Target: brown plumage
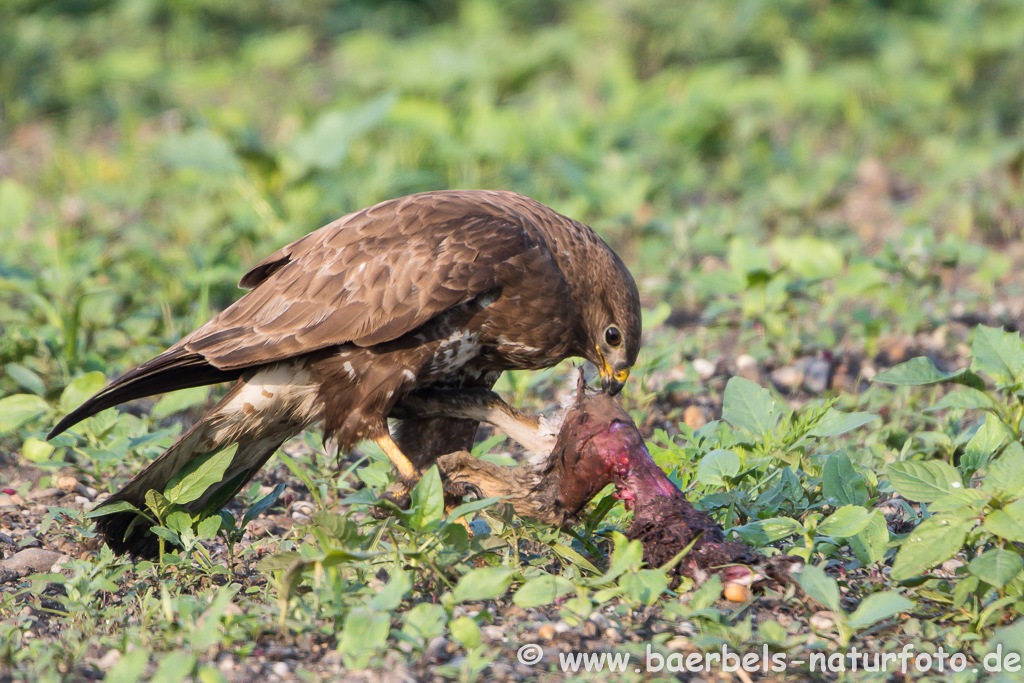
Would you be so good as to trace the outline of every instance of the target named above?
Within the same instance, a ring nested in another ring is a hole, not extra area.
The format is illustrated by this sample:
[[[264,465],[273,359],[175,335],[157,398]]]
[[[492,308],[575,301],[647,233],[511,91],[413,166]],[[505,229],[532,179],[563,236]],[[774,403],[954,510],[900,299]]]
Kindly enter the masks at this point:
[[[51,436],[106,408],[156,393],[238,379],[229,393],[171,447],[107,502],[126,500],[142,508],[146,490],[159,489],[191,459],[237,442],[239,446],[225,480],[189,507],[198,511],[206,501],[231,499],[285,440],[323,419],[325,440],[346,452],[362,439],[375,439],[397,465],[400,477],[410,484],[439,454],[471,446],[477,422],[449,417],[408,418],[392,442],[386,420],[409,392],[424,388],[489,389],[504,370],[546,368],[574,355],[596,363],[606,390],[619,390],[638,354],[641,333],[639,299],[635,283],[620,259],[590,228],[519,194],[493,191],[446,191],[423,193],[388,201],[346,216],[286,246],[248,271],[239,285],[252,291],[163,353],[113,382],[58,423]],[[100,517],[97,525],[115,551],[152,554],[152,535],[127,512]]]

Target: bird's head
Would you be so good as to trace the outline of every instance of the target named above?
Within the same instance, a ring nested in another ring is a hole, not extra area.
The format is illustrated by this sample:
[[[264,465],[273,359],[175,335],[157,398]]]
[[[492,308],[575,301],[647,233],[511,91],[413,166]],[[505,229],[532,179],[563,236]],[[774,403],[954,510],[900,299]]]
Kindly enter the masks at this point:
[[[593,293],[597,295],[590,308],[590,314],[586,320],[587,336],[586,348],[583,355],[597,366],[601,379],[602,389],[612,395],[616,395],[623,387],[636,360],[640,348],[642,327],[639,295],[635,282],[623,263],[615,256],[614,268],[618,276],[605,280],[605,286],[598,286]]]

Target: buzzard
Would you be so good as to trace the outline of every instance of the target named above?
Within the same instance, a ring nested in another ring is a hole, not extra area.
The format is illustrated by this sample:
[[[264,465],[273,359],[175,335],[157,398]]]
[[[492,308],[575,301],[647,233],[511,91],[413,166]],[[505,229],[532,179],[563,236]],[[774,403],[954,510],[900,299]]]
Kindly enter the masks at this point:
[[[411,487],[422,469],[445,453],[470,447],[479,423],[456,412],[417,415],[414,398],[417,391],[443,395],[489,390],[504,370],[547,368],[568,357],[582,357],[597,365],[605,391],[619,392],[638,354],[641,332],[639,296],[635,282],[621,260],[592,229],[526,197],[502,191],[436,191],[394,199],[345,216],[280,249],[247,272],[239,283],[250,292],[161,354],[114,381],[61,420],[50,437],[107,408],[152,394],[235,380],[229,392],[164,453],[103,504],[126,501],[143,510],[147,491],[160,490],[193,459],[237,443],[237,449],[223,479],[187,507],[194,511],[230,501],[286,440],[322,420],[325,445],[344,452],[366,439],[375,441],[395,464],[401,482]],[[152,556],[156,543],[146,524],[129,510],[99,517],[98,528],[114,551]],[[388,416],[400,417],[394,438],[388,428]]]

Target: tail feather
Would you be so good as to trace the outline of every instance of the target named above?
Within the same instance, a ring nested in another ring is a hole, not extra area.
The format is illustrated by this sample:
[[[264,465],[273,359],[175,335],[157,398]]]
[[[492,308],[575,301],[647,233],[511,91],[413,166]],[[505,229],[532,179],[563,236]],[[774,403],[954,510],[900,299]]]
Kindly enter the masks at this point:
[[[242,375],[242,370],[222,370],[212,365],[202,356],[180,347],[173,347],[114,381],[59,421],[46,438],[51,439],[79,422],[108,408],[136,399],[160,393],[230,381]]]
[[[287,367],[251,371],[231,388],[224,398],[162,454],[120,490],[105,501],[97,509],[124,501],[141,510],[146,511],[146,495],[152,490],[163,492],[172,478],[198,457],[217,452],[234,444],[238,446],[221,480],[210,486],[202,497],[183,506],[193,514],[211,505],[222,506],[232,499],[261,468],[281,445],[321,417],[321,407],[311,399],[316,389],[308,374],[292,372]],[[106,543],[118,554],[129,553],[136,557],[155,558],[158,552],[158,537],[151,532],[151,522],[134,511],[124,511],[98,517],[96,524]],[[287,377],[299,377],[304,379],[292,385],[263,383]]]

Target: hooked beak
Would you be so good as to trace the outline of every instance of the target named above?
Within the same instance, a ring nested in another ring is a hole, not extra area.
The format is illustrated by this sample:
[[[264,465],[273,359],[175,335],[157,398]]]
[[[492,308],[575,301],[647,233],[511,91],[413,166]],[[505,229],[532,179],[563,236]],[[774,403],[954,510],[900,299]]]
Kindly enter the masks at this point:
[[[599,369],[601,380],[602,390],[611,396],[615,396],[621,391],[630,373],[629,367],[623,367],[617,370],[613,369],[604,357],[598,346],[597,351],[600,360]]]

